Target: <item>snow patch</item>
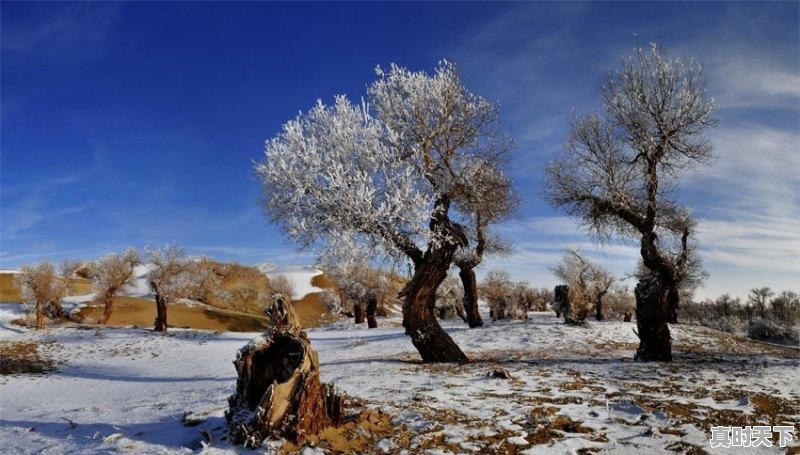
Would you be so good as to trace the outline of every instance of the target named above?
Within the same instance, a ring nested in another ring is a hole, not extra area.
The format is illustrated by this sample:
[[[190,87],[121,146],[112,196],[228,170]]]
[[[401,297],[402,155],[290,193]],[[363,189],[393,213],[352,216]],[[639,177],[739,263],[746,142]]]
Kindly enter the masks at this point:
[[[294,286],[294,294],[292,297],[293,300],[299,300],[307,296],[308,294],[321,292],[324,290],[311,284],[312,277],[323,274],[322,270],[315,267],[307,266],[279,266],[271,269],[267,274],[270,279],[280,276],[289,280]]]

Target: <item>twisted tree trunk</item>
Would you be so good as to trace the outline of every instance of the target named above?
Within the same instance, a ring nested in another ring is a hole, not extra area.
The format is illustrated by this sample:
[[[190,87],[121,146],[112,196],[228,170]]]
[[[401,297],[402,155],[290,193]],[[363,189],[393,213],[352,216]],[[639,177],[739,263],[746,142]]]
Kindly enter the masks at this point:
[[[322,383],[320,379],[319,360],[305,333],[299,325],[288,297],[278,294],[273,297],[273,306],[268,312],[274,326],[239,350],[235,364],[238,375],[236,391],[229,399],[229,410],[225,413],[233,443],[253,448],[259,447],[266,438],[285,438],[297,444],[326,427],[342,424],[344,416],[344,405],[343,398],[332,385]]]
[[[478,309],[478,295],[476,275],[473,268],[461,268],[459,272],[459,276],[462,282],[464,292],[463,301],[463,305],[466,317],[466,321],[471,329],[483,325],[483,322]]]
[[[666,291],[659,278],[656,274],[652,274],[639,281],[635,289],[637,326],[640,343],[635,355],[635,360],[646,361],[672,361],[671,348],[671,338],[668,323],[668,308],[665,297]]]
[[[656,235],[652,233],[643,237],[641,251],[645,266],[652,272],[640,280],[635,289],[637,326],[640,343],[635,355],[635,360],[648,361],[672,361],[671,346],[671,337],[668,325],[670,317],[670,303],[667,298],[670,289],[674,287],[674,272],[669,265],[661,256],[656,246]]]
[[[415,347],[419,352],[424,362],[450,362],[467,363],[468,359],[451,337],[442,329],[435,316],[435,294],[436,290],[446,276],[455,250],[454,246],[450,248],[437,249],[426,253],[424,258],[416,264],[414,275],[404,288],[400,295],[405,298],[403,306],[403,324]]]

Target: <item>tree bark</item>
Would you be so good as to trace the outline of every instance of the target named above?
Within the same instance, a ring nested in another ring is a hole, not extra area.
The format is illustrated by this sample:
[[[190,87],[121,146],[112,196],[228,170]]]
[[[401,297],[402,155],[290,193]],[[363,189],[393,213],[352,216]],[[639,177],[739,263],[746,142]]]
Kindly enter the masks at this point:
[[[368,326],[368,328],[377,328],[376,312],[377,304],[377,298],[373,295],[369,295],[367,298],[366,311]]]
[[[154,330],[159,332],[166,333],[168,329],[167,320],[167,305],[165,300],[158,291],[155,295],[155,298],[157,314],[154,325]]]
[[[266,438],[285,438],[295,443],[301,443],[306,437],[317,433],[324,428],[341,424],[345,416],[343,398],[332,385],[321,383],[318,355],[312,348],[306,334],[298,324],[288,297],[278,294],[273,299],[273,306],[268,312],[274,326],[239,350],[234,364],[238,373],[236,391],[229,399],[229,410],[225,413],[233,443],[253,448],[259,447]]]
[[[557,285],[554,289],[554,300],[559,306],[558,316],[559,311],[563,316],[566,323],[570,324],[575,323],[569,295],[569,286],[565,285]]]
[[[478,300],[477,279],[473,268],[461,268],[459,272],[459,276],[462,282],[464,292],[463,301],[463,305],[466,317],[466,321],[471,328],[482,326],[483,322],[478,309]]]
[[[606,291],[599,292],[596,298],[595,305],[595,312],[596,312],[595,316],[597,321],[602,321],[604,318],[602,311],[602,302],[605,295],[607,294],[608,290],[604,290]]]
[[[676,286],[670,286],[667,292],[666,297],[667,300],[668,322],[672,324],[678,324],[678,317],[677,312],[679,305],[680,299],[680,295],[679,291]]]
[[[403,306],[403,324],[415,347],[419,352],[424,362],[452,362],[465,363],[469,361],[467,357],[447,333],[442,329],[435,316],[435,291],[445,278],[451,262],[455,247],[444,250],[440,249],[427,252],[424,258],[415,264],[415,274],[400,294],[405,298]]]
[[[656,233],[651,233],[642,237],[641,253],[645,266],[652,272],[640,280],[635,289],[637,326],[640,343],[635,355],[635,360],[672,362],[671,345],[671,338],[668,323],[670,316],[670,303],[667,297],[671,288],[675,288],[674,271],[661,255],[656,246]]]
[[[362,302],[355,302],[354,305],[354,316],[355,324],[360,324],[364,323],[365,319],[365,314],[364,309],[361,303]]]
[[[635,288],[637,326],[640,343],[635,355],[635,359],[641,361],[661,361],[668,362],[672,361],[670,331],[667,323],[668,319],[668,308],[666,300],[666,290],[655,273],[641,279]]]
[[[100,324],[107,324],[110,319],[112,315],[113,309],[113,291],[108,291],[103,295],[104,307],[104,311],[102,320]]]

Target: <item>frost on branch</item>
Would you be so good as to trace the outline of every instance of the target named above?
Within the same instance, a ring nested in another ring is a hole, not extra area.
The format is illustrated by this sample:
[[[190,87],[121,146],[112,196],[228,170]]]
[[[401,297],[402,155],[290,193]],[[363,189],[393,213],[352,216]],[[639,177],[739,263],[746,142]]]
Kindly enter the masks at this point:
[[[20,298],[36,316],[36,329],[44,329],[44,319],[45,315],[60,316],[64,313],[60,304],[67,291],[67,280],[57,275],[55,265],[51,262],[44,261],[34,265],[23,265],[19,273],[14,274],[13,281],[14,285],[20,292]]]
[[[403,291],[404,328],[425,361],[464,361],[468,360],[435,319],[435,292],[453,261],[457,249],[465,247],[479,207],[488,201],[504,199],[511,186],[504,172],[510,142],[499,133],[497,106],[466,90],[453,63],[441,62],[432,76],[393,65],[388,71],[377,69],[377,80],[367,88],[367,100],[355,105],[343,96],[337,96],[330,107],[319,101],[315,107],[285,124],[281,133],[266,143],[265,159],[254,166],[263,184],[266,215],[302,248],[314,249],[322,255],[364,250],[390,257],[403,256],[414,265],[414,276]],[[487,182],[504,182],[487,191]]]
[[[562,208],[601,240],[616,234],[626,240],[638,239],[645,273],[636,289],[638,331],[641,343],[635,357],[640,360],[670,361],[672,357],[668,321],[674,320],[682,288],[703,277],[694,255],[692,238],[695,223],[691,210],[673,199],[680,174],[710,162],[713,158],[711,143],[702,135],[707,128],[716,125],[714,100],[706,96],[702,67],[690,59],[670,58],[660,45],[653,44],[649,50],[636,49],[633,56],[623,59],[619,69],[608,73],[600,87],[606,112],[589,114],[573,120],[563,156],[548,165],[545,191],[551,205]]]

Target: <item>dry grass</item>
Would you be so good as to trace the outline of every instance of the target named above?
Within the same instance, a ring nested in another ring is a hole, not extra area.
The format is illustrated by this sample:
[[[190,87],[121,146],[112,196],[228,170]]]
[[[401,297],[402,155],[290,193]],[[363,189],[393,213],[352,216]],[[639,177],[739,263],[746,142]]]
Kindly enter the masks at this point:
[[[39,351],[39,344],[34,342],[0,341],[0,375],[31,374],[42,374],[53,370],[55,366],[53,362],[40,356]]]
[[[375,451],[375,446],[381,439],[394,438],[395,443],[403,446],[407,445],[412,435],[407,429],[399,428],[392,423],[392,416],[377,410],[368,409],[358,406],[355,412],[346,418],[345,423],[338,427],[330,427],[322,430],[319,434],[311,436],[303,445],[288,443],[281,448],[281,453],[298,453],[303,446],[309,443],[313,445],[334,453],[370,453]],[[349,404],[350,409],[354,408],[354,404]]]

